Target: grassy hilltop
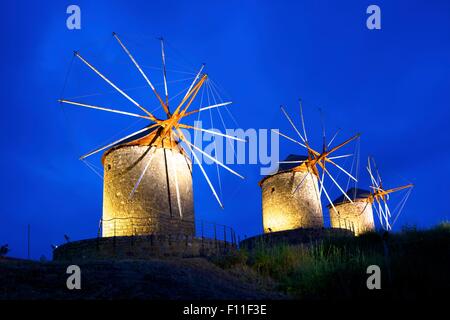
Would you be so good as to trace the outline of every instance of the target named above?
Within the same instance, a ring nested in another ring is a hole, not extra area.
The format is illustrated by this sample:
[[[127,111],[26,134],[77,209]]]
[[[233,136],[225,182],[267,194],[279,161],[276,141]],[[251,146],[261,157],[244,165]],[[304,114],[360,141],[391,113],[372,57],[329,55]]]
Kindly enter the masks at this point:
[[[372,299],[417,299],[434,297],[445,298],[450,290],[450,223],[444,223],[429,230],[417,230],[411,227],[385,237],[374,232],[355,238],[340,238],[300,245],[292,245],[280,243],[271,246],[261,243],[250,251],[243,249],[226,255],[209,258],[169,258],[141,260],[103,261],[86,261],[79,263],[82,270],[82,290],[66,290],[67,262],[42,262],[0,258],[0,299],[211,299],[262,299],[266,300],[279,299]],[[381,267],[381,290],[368,290],[366,286],[366,268],[373,263]]]
[[[368,233],[356,238],[341,238],[300,245],[278,244],[269,246],[263,243],[250,251],[242,250],[224,257],[216,258],[215,263],[224,268],[250,268],[263,278],[273,279],[278,284],[277,289],[298,299],[362,299],[366,298],[393,299],[410,299],[438,297],[447,297],[450,290],[450,223],[443,223],[429,230],[418,230],[414,228],[404,228],[401,232],[389,234]],[[366,284],[369,275],[365,271],[369,265],[380,265],[382,275],[381,290],[368,290]]]

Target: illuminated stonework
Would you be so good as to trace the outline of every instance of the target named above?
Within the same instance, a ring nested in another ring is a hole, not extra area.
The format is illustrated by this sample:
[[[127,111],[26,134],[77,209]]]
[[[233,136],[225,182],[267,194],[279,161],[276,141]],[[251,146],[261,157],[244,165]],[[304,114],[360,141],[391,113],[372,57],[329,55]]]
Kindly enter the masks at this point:
[[[262,190],[263,224],[265,233],[300,228],[318,228],[323,227],[322,209],[319,197],[318,178],[314,174],[310,174],[300,171],[289,171],[287,172],[280,172],[264,179],[260,183]],[[297,186],[304,180],[302,184],[295,193],[293,193]]]
[[[190,160],[177,150],[172,148],[156,148],[149,166],[144,176],[132,197],[129,196],[149,160],[150,154],[148,146],[138,145],[122,145],[106,152],[104,156],[104,191],[102,233],[103,237],[158,234],[193,235],[195,231],[194,224],[194,215],[191,164]],[[182,217],[180,215],[177,199],[176,181],[178,182]]]
[[[353,201],[352,203],[342,198],[335,200],[334,204],[336,211],[330,206],[328,206],[331,223],[332,228],[341,228],[354,230],[355,236],[375,229],[372,205],[369,201],[368,192],[363,190],[357,189],[355,194],[355,189],[350,189],[347,193]]]

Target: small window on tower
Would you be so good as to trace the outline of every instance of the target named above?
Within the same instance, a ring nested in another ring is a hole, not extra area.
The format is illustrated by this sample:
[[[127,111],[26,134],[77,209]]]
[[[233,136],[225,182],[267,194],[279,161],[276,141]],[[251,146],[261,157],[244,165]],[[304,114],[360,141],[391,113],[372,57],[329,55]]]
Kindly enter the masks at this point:
[[[271,193],[273,193],[275,191],[275,187],[272,187],[271,189]]]
[[[112,164],[108,164],[107,166],[107,170],[110,170],[112,166],[110,165]]]

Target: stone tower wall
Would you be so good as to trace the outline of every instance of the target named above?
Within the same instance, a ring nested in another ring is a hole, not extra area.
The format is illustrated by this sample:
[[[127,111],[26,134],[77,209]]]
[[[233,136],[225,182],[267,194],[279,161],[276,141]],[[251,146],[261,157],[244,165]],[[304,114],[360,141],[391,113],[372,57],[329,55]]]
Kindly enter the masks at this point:
[[[104,158],[104,189],[102,231],[102,237],[158,234],[172,234],[195,235],[191,163],[185,156],[176,150],[159,148],[154,152],[149,166],[137,189],[132,197],[129,197],[135,185],[149,161],[151,154],[148,146],[136,145],[132,146],[121,146],[108,152]],[[176,190],[176,177],[178,181],[182,216],[179,211]],[[167,172],[165,157],[168,165]]]
[[[335,205],[337,212],[337,214],[332,207],[329,207],[329,211],[331,222],[331,226],[334,228],[342,228],[349,229],[354,228],[355,236],[368,231],[372,231],[375,229],[374,225],[374,221],[372,205],[365,200],[355,200],[353,203],[347,202]]]
[[[301,228],[318,228],[323,227],[323,220],[321,203],[318,197],[319,192],[317,176],[303,172],[292,172],[278,173],[265,179],[261,184],[262,190],[263,224],[265,233]],[[305,177],[302,185],[294,194],[292,193]]]

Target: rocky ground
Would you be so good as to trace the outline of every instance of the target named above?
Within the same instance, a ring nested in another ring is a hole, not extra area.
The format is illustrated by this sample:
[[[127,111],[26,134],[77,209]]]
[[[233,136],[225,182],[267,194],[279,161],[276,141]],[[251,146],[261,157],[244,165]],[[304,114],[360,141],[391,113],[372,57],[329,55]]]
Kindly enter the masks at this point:
[[[205,259],[201,258],[179,258],[132,261],[106,261],[84,262],[79,264],[82,273],[81,290],[68,290],[66,286],[67,277],[66,270],[68,263],[54,262],[41,262],[0,258],[0,300],[33,299],[56,299],[60,300],[83,299],[168,299],[176,300],[187,299],[285,299],[285,296],[275,291],[273,285],[262,279],[249,269],[235,269],[223,270]]]

